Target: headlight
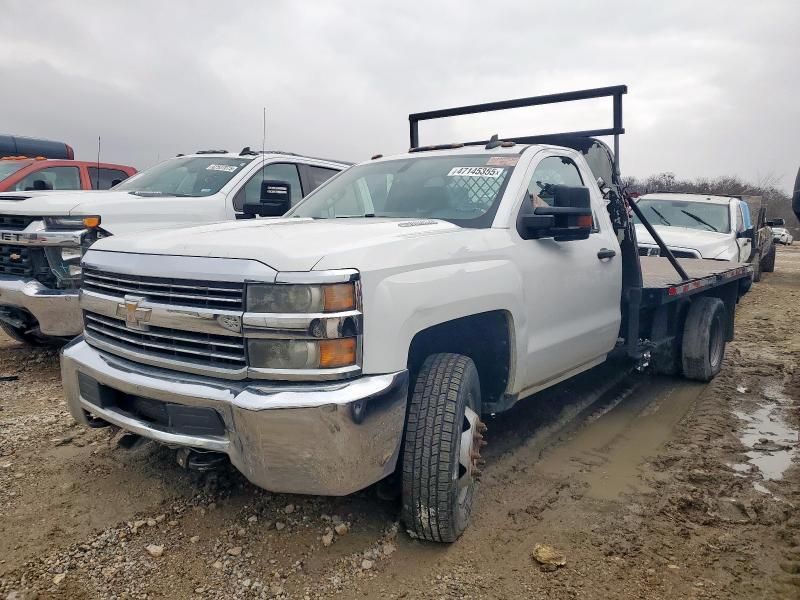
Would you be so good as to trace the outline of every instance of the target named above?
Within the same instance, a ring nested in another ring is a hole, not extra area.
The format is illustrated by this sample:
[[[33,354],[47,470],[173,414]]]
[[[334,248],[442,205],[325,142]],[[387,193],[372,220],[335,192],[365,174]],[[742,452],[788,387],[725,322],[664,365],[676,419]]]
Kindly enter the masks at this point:
[[[248,347],[249,365],[254,368],[279,369],[326,369],[343,367],[355,365],[357,361],[357,344],[355,338],[338,338],[340,339],[320,340],[254,339],[248,340]]]
[[[355,283],[341,283],[315,285],[295,284],[251,284],[247,285],[246,304],[246,312],[273,313],[297,313],[301,314],[314,313],[339,312],[356,309],[356,300]]]
[[[50,217],[44,217],[45,226],[49,229],[65,229],[69,230],[92,229],[100,225],[100,216],[52,216]]]

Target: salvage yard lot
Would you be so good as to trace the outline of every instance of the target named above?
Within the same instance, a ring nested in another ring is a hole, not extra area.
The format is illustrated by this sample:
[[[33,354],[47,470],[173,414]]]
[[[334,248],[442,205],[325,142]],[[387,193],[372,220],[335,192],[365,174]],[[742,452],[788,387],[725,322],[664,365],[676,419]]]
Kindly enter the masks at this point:
[[[736,341],[730,344],[722,373],[709,385],[643,375],[621,375],[608,365],[519,406],[489,423],[487,463],[471,526],[457,543],[447,547],[413,541],[396,524],[397,507],[371,489],[346,498],[314,498],[273,494],[255,488],[233,470],[201,474],[182,471],[169,449],[133,440],[109,429],[89,430],[74,426],[61,396],[57,352],[29,349],[3,338],[0,349],[0,598],[259,598],[264,597],[489,598],[798,598],[800,591],[800,491],[797,432],[800,423],[800,247],[779,247],[776,268],[739,303]],[[535,544],[549,544],[566,555],[566,566],[545,571],[530,557]]]

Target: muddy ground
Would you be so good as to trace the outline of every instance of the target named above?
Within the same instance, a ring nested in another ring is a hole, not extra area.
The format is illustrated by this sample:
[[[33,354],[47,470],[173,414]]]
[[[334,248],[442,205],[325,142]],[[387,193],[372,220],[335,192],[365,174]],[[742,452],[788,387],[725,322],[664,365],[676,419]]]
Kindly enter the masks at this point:
[[[512,412],[489,421],[487,460],[471,527],[458,542],[447,547],[414,541],[396,524],[396,503],[379,499],[374,489],[341,499],[273,495],[253,487],[233,470],[203,475],[182,471],[167,448],[137,443],[108,429],[86,430],[73,426],[61,396],[57,355],[51,351],[27,349],[4,338],[0,343],[0,598],[622,598],[800,598],[800,446],[800,247],[779,248],[776,273],[766,275],[738,305],[736,341],[729,345],[723,371],[710,386],[638,374],[623,376],[617,367],[604,367],[521,404]],[[535,544],[548,544],[566,556],[566,566],[545,570],[530,557]]]

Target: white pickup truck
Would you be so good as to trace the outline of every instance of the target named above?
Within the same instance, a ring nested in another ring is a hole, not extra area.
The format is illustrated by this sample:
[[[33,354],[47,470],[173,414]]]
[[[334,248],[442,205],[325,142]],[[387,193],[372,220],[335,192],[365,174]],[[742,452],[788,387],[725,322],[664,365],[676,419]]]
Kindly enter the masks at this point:
[[[411,115],[411,152],[355,165],[327,182],[281,219],[231,223],[99,240],[84,256],[82,300],[86,330],[62,352],[62,381],[71,413],[78,422],[93,427],[113,425],[176,448],[182,465],[201,468],[227,457],[253,483],[276,492],[346,495],[395,474],[402,479],[402,518],[412,536],[447,542],[460,536],[469,521],[485,429],[481,416],[506,410],[520,400],[620,354],[642,367],[652,360],[658,370],[707,381],[719,371],[726,342],[732,338],[738,283],[750,267],[717,261],[687,260],[671,265],[667,257],[640,258],[610,149],[588,135],[526,137],[422,148],[416,143],[419,120],[577,99],[614,96],[615,128],[598,134],[621,134],[621,99],[627,88],[619,86]]]
[[[122,182],[107,192],[25,192],[0,194],[0,326],[7,334],[20,341],[34,344],[58,338],[71,338],[81,332],[82,322],[78,301],[78,290],[81,273],[80,261],[87,248],[98,239],[107,236],[157,229],[172,231],[179,227],[235,219],[253,215],[247,213],[247,204],[258,203],[262,198],[262,184],[266,181],[280,181],[289,184],[292,205],[349,164],[342,162],[271,151],[261,154],[246,148],[237,154],[224,151],[203,151],[167,160]],[[271,213],[278,216],[289,209],[288,205]]]
[[[773,272],[775,263],[775,248],[772,238],[772,226],[783,223],[782,219],[766,220],[766,209],[760,196],[729,196],[664,192],[643,195],[637,199],[637,206],[651,221],[656,231],[675,257],[711,259],[753,264],[752,281],[759,281],[762,271]],[[642,223],[636,223],[640,254],[647,256],[658,256],[661,250]],[[746,292],[750,286],[751,280],[744,280],[741,291]],[[755,219],[752,218],[750,204],[754,204]]]

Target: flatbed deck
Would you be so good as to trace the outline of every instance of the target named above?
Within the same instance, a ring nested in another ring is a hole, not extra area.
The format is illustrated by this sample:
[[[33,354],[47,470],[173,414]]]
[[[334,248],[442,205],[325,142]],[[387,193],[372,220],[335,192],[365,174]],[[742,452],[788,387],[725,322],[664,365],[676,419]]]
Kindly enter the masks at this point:
[[[748,264],[706,259],[676,259],[691,279],[684,281],[672,266],[667,258],[642,256],[640,260],[643,282],[643,304],[648,305],[659,304],[690,295],[746,277],[752,272],[752,267]]]

